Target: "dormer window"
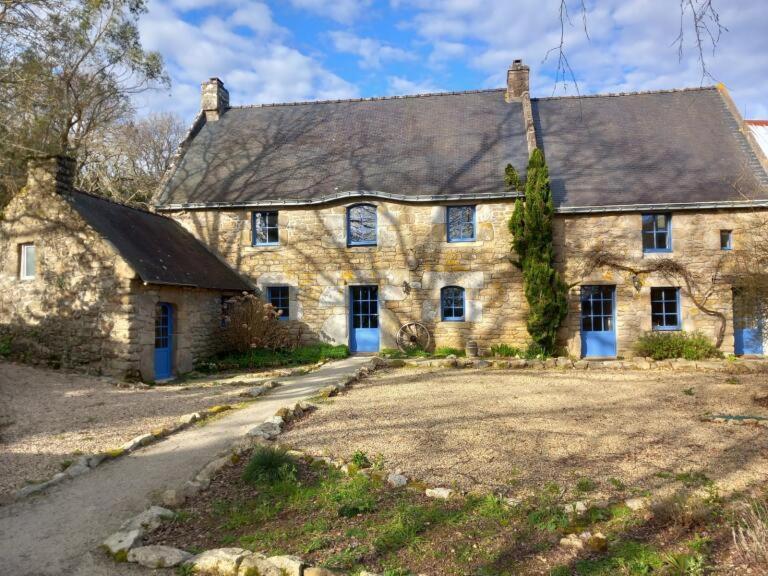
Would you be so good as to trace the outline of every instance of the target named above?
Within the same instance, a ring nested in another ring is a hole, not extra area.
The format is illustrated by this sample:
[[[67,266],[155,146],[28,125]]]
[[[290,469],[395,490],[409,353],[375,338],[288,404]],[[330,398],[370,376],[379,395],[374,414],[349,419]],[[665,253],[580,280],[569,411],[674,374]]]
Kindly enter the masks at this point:
[[[447,215],[447,242],[470,242],[475,241],[476,237],[475,230],[475,206],[448,206],[446,211]]]
[[[375,246],[377,243],[377,211],[376,206],[369,204],[358,204],[349,207],[347,211],[347,242],[348,246]]]
[[[252,243],[255,246],[270,245],[279,245],[279,239],[278,216],[278,211],[254,211],[252,217]]]

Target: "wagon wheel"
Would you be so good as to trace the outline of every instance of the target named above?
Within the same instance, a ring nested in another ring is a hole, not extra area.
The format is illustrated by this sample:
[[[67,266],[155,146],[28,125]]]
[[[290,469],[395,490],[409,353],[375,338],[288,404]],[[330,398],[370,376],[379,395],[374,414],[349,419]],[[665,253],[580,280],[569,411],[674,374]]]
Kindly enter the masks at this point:
[[[403,325],[399,330],[397,334],[396,340],[399,350],[405,353],[413,349],[427,350],[431,342],[431,337],[429,332],[423,324],[416,322],[410,322]]]

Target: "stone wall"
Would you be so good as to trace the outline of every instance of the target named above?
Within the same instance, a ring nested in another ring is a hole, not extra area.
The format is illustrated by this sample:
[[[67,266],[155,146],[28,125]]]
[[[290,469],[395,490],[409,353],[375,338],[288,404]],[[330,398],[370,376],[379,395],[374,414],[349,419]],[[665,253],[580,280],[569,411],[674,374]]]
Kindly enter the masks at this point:
[[[722,313],[725,318],[725,332],[722,347],[723,353],[732,353],[734,349],[733,320],[732,275],[734,260],[749,243],[750,230],[757,222],[765,219],[767,212],[725,211],[675,212],[672,217],[672,252],[644,254],[642,250],[641,213],[626,213],[561,216],[557,218],[555,237],[560,265],[565,271],[565,279],[571,285],[569,313],[560,335],[571,356],[579,356],[581,352],[579,285],[599,284],[616,285],[616,319],[618,355],[631,357],[633,344],[642,333],[652,330],[650,292],[651,287],[679,287],[683,330],[700,331],[715,341],[722,320],[702,310],[695,302],[703,304],[705,308]],[[634,270],[648,268],[656,258],[670,258],[684,265],[693,278],[693,297],[680,275],[665,275],[658,272],[638,274],[633,280],[633,273],[612,268],[585,269],[585,254],[596,247],[616,256]],[[733,230],[733,251],[720,250],[720,230]]]
[[[292,306],[289,321],[292,329],[306,341],[316,340],[348,344],[348,317],[349,285],[372,284],[379,286],[382,347],[393,347],[395,335],[402,324],[409,321],[422,321],[434,336],[437,346],[464,347],[467,340],[477,340],[482,349],[498,342],[523,345],[528,341],[524,318],[526,306],[519,273],[510,260],[511,236],[506,225],[514,205],[508,202],[490,202],[477,205],[477,242],[447,243],[446,238],[446,206],[373,201],[378,213],[378,246],[348,247],[346,241],[346,208],[353,203],[337,203],[316,207],[286,207],[279,210],[280,246],[251,246],[251,212],[247,210],[206,210],[172,213],[175,218],[240,272],[248,276],[261,288],[273,285],[290,285]],[[466,292],[466,322],[442,322],[440,316],[440,288],[450,285],[462,286]]]

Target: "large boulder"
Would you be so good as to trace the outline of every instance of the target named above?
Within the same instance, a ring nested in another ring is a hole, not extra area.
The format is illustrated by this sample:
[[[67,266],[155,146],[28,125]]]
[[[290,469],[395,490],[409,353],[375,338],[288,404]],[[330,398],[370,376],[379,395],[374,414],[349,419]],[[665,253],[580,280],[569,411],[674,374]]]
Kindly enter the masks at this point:
[[[267,559],[264,555],[255,553],[242,560],[239,569],[238,576],[284,576],[284,571]]]
[[[273,556],[268,558],[268,561],[279,568],[287,576],[301,576],[307,572],[304,569],[305,564],[302,559],[296,556],[286,555],[281,556]]]
[[[239,548],[221,548],[208,550],[186,561],[184,565],[189,565],[193,567],[196,574],[211,576],[237,576],[241,562],[247,557],[251,555],[249,551]]]

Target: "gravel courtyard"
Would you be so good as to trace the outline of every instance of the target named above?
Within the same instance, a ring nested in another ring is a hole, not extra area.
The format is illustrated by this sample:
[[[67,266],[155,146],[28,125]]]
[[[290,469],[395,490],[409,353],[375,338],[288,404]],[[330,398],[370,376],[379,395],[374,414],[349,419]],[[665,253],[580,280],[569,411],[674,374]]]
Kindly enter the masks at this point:
[[[572,489],[579,478],[589,478],[598,485],[593,495],[609,496],[622,487],[650,490],[673,489],[681,474],[702,472],[724,491],[757,486],[768,478],[768,427],[720,424],[700,421],[705,412],[768,417],[766,402],[753,399],[768,394],[768,380],[764,374],[732,376],[703,372],[451,370],[402,369],[383,373],[363,382],[295,425],[283,438],[283,442],[297,448],[347,458],[359,449],[371,456],[383,454],[388,469],[400,468],[406,476],[431,484],[523,495],[551,481]]]
[[[241,401],[238,395],[245,388],[225,383],[226,379],[218,379],[219,385],[201,381],[149,389],[119,388],[98,378],[10,363],[0,363],[0,502],[8,498],[11,492],[28,482],[45,480],[61,470],[62,464],[80,454],[89,454],[116,448],[136,436],[176,422],[181,415],[216,405]]]

